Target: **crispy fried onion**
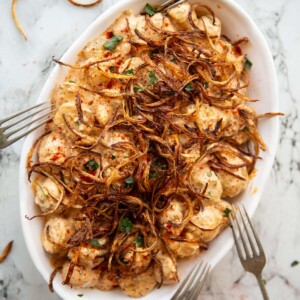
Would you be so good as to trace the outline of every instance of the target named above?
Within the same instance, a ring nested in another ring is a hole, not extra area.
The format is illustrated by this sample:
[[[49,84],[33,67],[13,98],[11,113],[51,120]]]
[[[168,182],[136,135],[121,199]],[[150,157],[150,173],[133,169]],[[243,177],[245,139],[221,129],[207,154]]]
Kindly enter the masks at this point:
[[[2,252],[0,256],[0,264],[5,261],[5,260],[9,254],[11,250],[13,245],[13,241],[10,241],[5,247]]]
[[[68,0],[70,3],[76,6],[86,7],[90,7],[95,5],[101,2],[101,0],[97,0],[87,3],[83,3],[76,1],[72,0]]]
[[[13,0],[12,3],[11,11],[13,19],[14,22],[18,30],[22,35],[25,40],[26,42],[27,40],[27,36],[22,27],[20,24],[15,11],[16,1],[17,0]]]

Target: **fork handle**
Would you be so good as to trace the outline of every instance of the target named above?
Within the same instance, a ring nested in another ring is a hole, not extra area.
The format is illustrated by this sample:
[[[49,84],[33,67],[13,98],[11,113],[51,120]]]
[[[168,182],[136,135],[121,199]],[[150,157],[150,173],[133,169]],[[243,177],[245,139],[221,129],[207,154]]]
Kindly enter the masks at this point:
[[[262,277],[262,273],[258,274],[255,275],[259,285],[262,295],[264,300],[269,300],[269,296],[268,296],[265,284]]]

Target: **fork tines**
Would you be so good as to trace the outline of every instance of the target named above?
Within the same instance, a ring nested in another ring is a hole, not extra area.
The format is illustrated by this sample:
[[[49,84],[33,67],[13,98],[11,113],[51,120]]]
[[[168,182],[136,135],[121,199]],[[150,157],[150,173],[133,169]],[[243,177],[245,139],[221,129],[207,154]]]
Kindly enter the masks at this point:
[[[162,12],[170,9],[184,2],[186,2],[186,0],[167,0],[167,1],[161,4],[157,7],[157,11],[160,12]]]
[[[202,263],[204,262],[199,260],[198,261],[191,271],[182,282],[176,292],[171,299],[172,300],[186,299],[191,300],[196,300],[204,284],[210,269],[210,265],[206,263]]]
[[[262,272],[264,267],[266,263],[266,259],[264,251],[262,245],[250,218],[244,206],[233,206],[233,212],[234,216],[229,215],[236,247],[237,249],[240,260],[245,270],[255,275],[263,296],[263,300],[267,300],[269,299],[265,285],[262,276]],[[240,235],[241,242],[238,240]]]
[[[49,115],[57,110],[53,109],[53,106],[48,102],[44,102],[34,106],[0,120],[0,150],[10,145],[41,126],[50,121],[53,118]],[[34,123],[38,124],[32,127],[25,131],[21,131]],[[29,122],[23,123],[23,122],[29,119],[35,116],[37,117]],[[12,136],[20,132],[20,135],[16,136],[11,139]],[[21,125],[19,127],[13,128],[17,125]],[[44,115],[40,113],[45,112]],[[9,123],[6,126],[5,123]],[[26,115],[26,113],[30,113]]]
[[[264,251],[261,243],[255,230],[252,222],[244,206],[244,205],[239,206],[237,205],[233,205],[233,212],[235,217],[235,221],[230,214],[230,220],[232,225],[233,233],[238,253],[241,259],[246,259],[251,257],[260,255],[264,255]],[[242,243],[237,240],[239,235]]]

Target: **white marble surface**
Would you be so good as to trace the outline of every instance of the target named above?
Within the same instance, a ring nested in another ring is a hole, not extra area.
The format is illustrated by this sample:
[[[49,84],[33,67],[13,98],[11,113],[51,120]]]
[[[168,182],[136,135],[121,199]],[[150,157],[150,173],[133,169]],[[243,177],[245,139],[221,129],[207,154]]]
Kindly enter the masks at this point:
[[[299,22],[300,0],[239,0],[238,2],[247,10],[265,35],[272,51],[278,72],[280,91],[280,109],[287,114],[282,120],[282,133],[277,158],[264,193],[263,198],[254,218],[255,224],[263,241],[268,260],[264,275],[271,299],[300,299],[300,265],[292,268],[290,265],[293,260],[300,260],[300,124],[299,120],[300,100],[300,31]],[[26,43],[15,28],[10,13],[11,0],[0,1],[0,117],[16,111],[35,102],[46,79],[53,66],[51,56],[60,57],[81,32],[103,11],[119,0],[105,0],[99,5],[92,8],[82,8],[73,6],[66,0],[45,0],[41,1],[31,0],[18,1],[17,12],[29,39]],[[11,239],[15,240],[13,250],[9,257],[0,267],[0,299],[47,300],[60,298],[48,292],[47,285],[36,270],[29,257],[22,234],[20,222],[17,175],[22,141],[5,150],[0,151],[0,249]],[[228,254],[211,273],[202,294],[204,299],[224,300],[229,299],[260,299],[260,294],[254,278],[244,272],[237,257],[236,251],[232,250]]]

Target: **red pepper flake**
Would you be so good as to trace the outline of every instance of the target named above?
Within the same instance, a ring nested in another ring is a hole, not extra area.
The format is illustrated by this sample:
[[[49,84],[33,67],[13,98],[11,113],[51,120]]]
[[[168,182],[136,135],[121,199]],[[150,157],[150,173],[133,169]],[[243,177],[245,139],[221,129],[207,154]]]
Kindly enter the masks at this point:
[[[58,153],[57,153],[53,155],[51,159],[53,161],[59,160],[58,159],[62,156]]]
[[[68,229],[66,230],[67,234],[70,234],[70,229]]]
[[[56,136],[53,136],[52,139],[52,141],[55,141],[57,139]]]
[[[112,89],[114,86],[115,82],[116,81],[112,79],[112,80],[109,81],[107,85],[107,89]]]
[[[80,175],[80,179],[83,181],[87,182],[88,183],[92,183],[93,181],[94,180],[86,176],[82,175]]]
[[[121,32],[126,33],[130,32],[129,31],[127,27],[123,29],[122,28]]]
[[[114,35],[112,31],[110,31],[106,33],[106,37],[107,39],[111,39]]]
[[[164,24],[166,28],[167,27],[170,25],[167,23]]]
[[[111,57],[112,56],[112,52],[106,52],[104,55],[105,58]]]
[[[165,226],[166,229],[170,230],[172,226],[168,223],[166,223]]]

